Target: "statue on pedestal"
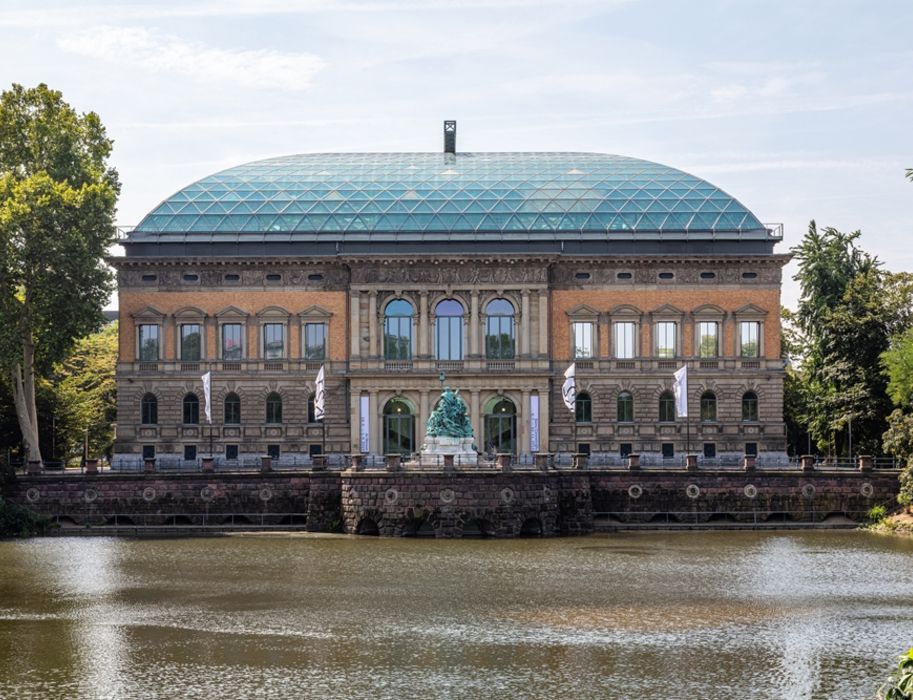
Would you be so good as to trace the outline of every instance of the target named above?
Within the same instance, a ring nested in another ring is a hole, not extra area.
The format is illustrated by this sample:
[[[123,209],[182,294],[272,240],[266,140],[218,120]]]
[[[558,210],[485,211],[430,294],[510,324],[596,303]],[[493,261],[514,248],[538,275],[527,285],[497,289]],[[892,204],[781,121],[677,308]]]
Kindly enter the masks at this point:
[[[455,391],[445,387],[438,403],[426,423],[426,436],[422,449],[422,455],[437,458],[443,455],[452,455],[456,464],[477,464],[478,455],[473,442],[473,429],[464,404]]]

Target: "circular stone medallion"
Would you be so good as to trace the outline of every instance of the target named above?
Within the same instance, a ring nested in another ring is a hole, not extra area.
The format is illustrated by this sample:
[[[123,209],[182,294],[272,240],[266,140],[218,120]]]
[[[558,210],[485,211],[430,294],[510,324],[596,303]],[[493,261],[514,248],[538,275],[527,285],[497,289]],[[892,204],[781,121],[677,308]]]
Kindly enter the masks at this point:
[[[26,490],[26,499],[31,503],[36,503],[40,498],[40,492],[37,488],[33,487]]]
[[[815,494],[816,490],[814,485],[810,483],[807,483],[802,486],[801,490],[802,494],[805,498],[812,498]]]
[[[744,487],[743,492],[746,497],[750,499],[756,498],[758,494],[758,488],[752,484],[749,484]]]
[[[507,488],[502,489],[500,493],[502,501],[507,504],[509,504],[513,502],[515,498],[515,494],[512,488],[507,487]]]
[[[701,490],[699,486],[695,484],[689,484],[686,489],[686,494],[688,498],[695,499],[699,497],[701,493]]]
[[[154,487],[149,486],[145,488],[142,492],[142,497],[146,502],[150,502],[154,501],[157,495],[156,491]]]
[[[640,498],[643,493],[643,488],[638,484],[633,484],[628,488],[627,492],[630,498],[635,500]]]
[[[98,497],[98,492],[94,489],[90,488],[86,489],[83,495],[85,501],[88,503],[94,502]]]
[[[212,488],[208,486],[201,488],[200,494],[200,498],[204,501],[208,502],[213,500],[214,496],[214,492]]]
[[[273,496],[272,490],[268,487],[264,487],[259,490],[259,497],[261,501],[265,502],[270,501]]]
[[[866,482],[861,485],[860,490],[861,495],[866,498],[871,498],[874,493],[874,489],[871,483]]]
[[[448,504],[453,502],[455,498],[455,492],[450,488],[446,488],[441,490],[439,496],[441,501]]]
[[[385,491],[384,498],[386,504],[391,505],[395,504],[397,502],[399,495],[398,491],[394,488],[390,488]]]

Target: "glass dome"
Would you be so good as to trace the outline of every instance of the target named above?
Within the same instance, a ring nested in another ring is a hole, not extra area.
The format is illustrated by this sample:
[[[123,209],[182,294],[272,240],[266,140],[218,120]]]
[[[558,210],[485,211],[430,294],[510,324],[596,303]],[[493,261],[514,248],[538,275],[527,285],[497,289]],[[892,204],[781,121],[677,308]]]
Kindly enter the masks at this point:
[[[183,240],[243,240],[252,233],[262,240],[276,236],[295,241],[297,233],[319,238],[371,240],[376,235],[417,240],[438,240],[452,234],[496,235],[502,238],[553,238],[562,234],[595,234],[607,237],[628,234],[767,234],[765,227],[745,206],[715,186],[692,175],[664,165],[623,156],[586,153],[337,153],[293,155],[254,162],[213,174],[178,191],[149,213],[127,239],[167,238],[180,233]]]

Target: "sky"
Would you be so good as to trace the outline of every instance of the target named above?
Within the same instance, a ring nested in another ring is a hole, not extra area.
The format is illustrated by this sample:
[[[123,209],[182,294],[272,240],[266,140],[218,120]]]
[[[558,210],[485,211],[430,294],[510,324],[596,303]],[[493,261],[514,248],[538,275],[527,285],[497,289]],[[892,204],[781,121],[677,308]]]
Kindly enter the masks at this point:
[[[97,111],[115,143],[112,161],[123,181],[117,223],[130,227],[175,190],[216,171],[252,160],[294,153],[338,151],[440,151],[443,119],[458,119],[458,151],[587,151],[622,154],[660,162],[705,178],[740,200],[765,223],[784,223],[785,236],[776,251],[785,253],[801,239],[812,218],[821,226],[862,231],[861,244],[893,270],[913,270],[913,183],[903,177],[913,158],[913,1],[895,0],[169,0],[142,2],[0,0],[0,85],[48,83],[79,111]],[[785,270],[783,301],[793,308],[799,295],[793,262]]]

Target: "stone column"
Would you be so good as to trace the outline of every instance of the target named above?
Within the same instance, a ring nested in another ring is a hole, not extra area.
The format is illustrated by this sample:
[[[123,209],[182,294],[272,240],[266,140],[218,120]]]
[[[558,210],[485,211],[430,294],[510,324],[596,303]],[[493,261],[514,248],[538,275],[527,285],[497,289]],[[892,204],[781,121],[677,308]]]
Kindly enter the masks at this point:
[[[530,352],[531,328],[530,305],[530,293],[528,289],[524,289],[521,293],[520,337],[520,357],[527,357]]]
[[[358,290],[350,290],[350,323],[351,345],[350,349],[351,359],[355,360],[360,357],[360,296]]]
[[[361,391],[350,385],[350,443],[350,448],[353,453],[361,453],[360,442],[360,401]]]
[[[482,419],[480,405],[480,398],[478,390],[471,390],[470,397],[470,417],[474,433],[475,443],[480,450],[484,450],[482,427]]]
[[[418,336],[418,356],[426,359],[429,354],[428,348],[429,334],[428,301],[428,292],[422,291],[419,298],[419,313]]]
[[[538,392],[539,396],[539,403],[540,449],[541,452],[550,452],[549,442],[550,440],[550,396],[547,384],[539,388]]]
[[[378,355],[378,328],[377,324],[378,320],[377,311],[377,291],[372,289],[369,293],[369,347],[368,354],[369,358],[376,358]]]
[[[425,426],[430,414],[429,390],[421,390],[418,415],[416,418],[415,429],[416,451],[419,451],[422,443],[425,437]]]
[[[539,295],[538,341],[538,354],[543,357],[549,356],[548,341],[548,299],[547,290],[540,290]]]
[[[470,357],[478,357],[480,353],[479,346],[479,294],[478,290],[471,290],[471,302],[469,322],[470,326],[469,340],[470,344]]]
[[[378,392],[375,390],[369,390],[369,429],[370,433],[369,444],[371,454],[381,454],[382,437],[380,434],[380,419],[378,407]]]
[[[517,418],[519,422],[518,429],[518,456],[525,452],[531,453],[530,442],[531,435],[530,426],[531,419],[529,402],[530,392],[527,390],[522,390],[521,395],[521,405],[518,409]]]

